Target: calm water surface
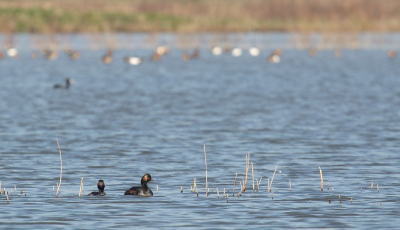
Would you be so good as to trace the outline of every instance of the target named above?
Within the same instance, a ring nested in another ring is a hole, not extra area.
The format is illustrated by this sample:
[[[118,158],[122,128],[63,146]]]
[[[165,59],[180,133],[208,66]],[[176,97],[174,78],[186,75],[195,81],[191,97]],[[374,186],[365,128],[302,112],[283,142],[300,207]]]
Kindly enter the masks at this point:
[[[246,51],[240,58],[229,55],[213,56],[202,46],[199,59],[187,62],[181,59],[182,50],[175,47],[159,62],[150,62],[151,49],[137,45],[135,49],[115,49],[113,63],[105,65],[99,61],[105,51],[104,47],[94,50],[71,43],[80,48],[81,58],[73,62],[61,51],[56,61],[47,61],[42,57],[36,60],[29,58],[33,48],[23,46],[23,41],[35,38],[20,34],[21,47],[18,59],[4,58],[0,63],[0,180],[11,198],[7,206],[6,195],[0,195],[0,229],[64,229],[123,228],[144,227],[150,229],[194,228],[199,229],[356,228],[368,229],[399,228],[400,169],[400,58],[388,58],[384,49],[343,49],[341,58],[336,58],[332,50],[318,51],[315,57],[309,57],[306,50],[284,49],[280,64],[270,64],[265,60],[271,49],[263,49],[259,57],[252,57]],[[254,167],[254,176],[262,179],[259,192],[252,192],[251,174],[246,190],[240,198],[231,196],[235,173],[241,181],[245,172],[245,156],[249,151]],[[148,171],[156,181],[149,183],[155,197],[148,198],[124,196],[124,191],[134,185],[139,185],[141,176]],[[78,196],[81,177],[84,178],[84,194],[97,190],[96,184],[99,179],[105,180],[107,196],[102,197]],[[61,142],[63,169],[61,192],[56,198],[53,188],[59,180],[60,164],[56,138]],[[124,55],[136,54],[145,58],[145,62],[138,66],[129,66],[122,61]],[[213,189],[209,196],[205,197],[205,178],[203,144],[206,144],[209,188]],[[67,77],[74,78],[74,83],[69,90],[55,90],[52,85],[64,82]],[[271,193],[267,192],[267,178],[272,178],[276,164],[278,168],[274,177]],[[195,177],[197,182],[200,197],[189,191]],[[325,188],[321,193],[318,165],[322,169]],[[222,197],[223,188],[230,191],[228,199]],[[17,191],[10,194],[16,184]]]

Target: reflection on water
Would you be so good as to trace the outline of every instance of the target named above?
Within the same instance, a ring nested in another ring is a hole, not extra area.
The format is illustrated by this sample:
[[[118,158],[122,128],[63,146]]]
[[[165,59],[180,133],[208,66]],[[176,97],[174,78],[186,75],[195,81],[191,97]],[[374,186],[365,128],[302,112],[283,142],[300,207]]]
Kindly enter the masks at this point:
[[[141,43],[134,43],[134,49],[114,48],[111,63],[105,64],[100,61],[107,47],[99,45],[98,50],[87,49],[86,36],[66,35],[59,37],[68,41],[72,49],[80,52],[80,59],[73,60],[61,51],[53,62],[41,56],[35,60],[31,58],[37,36],[21,35],[15,37],[19,57],[0,60],[0,152],[1,156],[0,175],[1,186],[9,192],[10,202],[6,205],[6,195],[0,195],[2,221],[0,226],[4,228],[104,228],[129,228],[133,225],[149,228],[235,228],[258,229],[265,226],[276,228],[353,228],[394,228],[398,226],[399,174],[400,81],[398,75],[400,68],[398,57],[388,58],[386,47],[370,49],[342,49],[340,58],[335,57],[334,49],[318,50],[311,57],[307,50],[284,46],[290,36],[286,34],[269,34],[267,39],[283,45],[279,47],[260,46],[260,56],[252,56],[245,51],[237,58],[226,52],[218,56],[212,55],[207,46],[201,43],[198,58],[188,61],[182,60],[182,49],[174,44],[159,61],[150,61],[154,47],[147,46],[140,35],[119,35]],[[236,194],[245,172],[245,156],[249,151],[254,168],[254,178],[262,178],[259,192],[251,192],[252,178],[241,197],[232,197],[233,182],[237,172]],[[125,190],[140,183],[141,176],[148,171],[155,181],[148,184],[155,194],[150,198],[123,196]],[[97,190],[97,182],[100,178],[107,184],[104,197],[78,196],[82,176],[85,194]],[[61,143],[63,162],[63,177],[60,194],[55,198],[53,188],[59,180],[59,156],[55,137]],[[205,177],[203,143],[207,151],[208,185],[212,191],[209,197],[205,196]],[[276,48],[283,48],[278,64],[267,62],[268,55]],[[144,59],[140,65],[132,66],[122,60],[129,55],[136,55]],[[67,77],[74,80],[69,90],[53,88],[54,84],[63,84]],[[245,35],[240,44],[243,49],[254,41],[252,35]],[[170,44],[174,35],[159,36],[160,44]],[[270,193],[266,192],[268,177],[271,180],[276,165],[278,165]],[[325,187],[321,193],[318,165],[322,169]],[[189,191],[195,177],[200,197]],[[228,200],[222,197],[224,187],[229,196]],[[217,186],[221,195],[217,198]],[[390,35],[394,40],[399,35]]]

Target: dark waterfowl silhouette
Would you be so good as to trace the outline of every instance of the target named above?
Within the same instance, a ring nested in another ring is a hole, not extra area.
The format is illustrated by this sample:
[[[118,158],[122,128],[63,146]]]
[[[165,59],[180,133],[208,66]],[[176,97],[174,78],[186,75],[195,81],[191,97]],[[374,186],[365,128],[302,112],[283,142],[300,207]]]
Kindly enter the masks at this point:
[[[103,196],[107,194],[104,191],[105,185],[103,180],[99,180],[97,186],[99,191],[97,192],[92,192],[87,195],[96,196],[98,196],[96,195]]]
[[[138,195],[146,197],[153,196],[153,193],[147,185],[148,182],[152,181],[151,175],[148,173],[147,173],[142,177],[141,182],[141,187],[132,187],[129,189],[125,191],[124,195]]]
[[[66,79],[66,84],[64,85],[58,84],[54,85],[54,88],[57,89],[69,89],[70,85],[72,84],[73,80],[69,78]]]

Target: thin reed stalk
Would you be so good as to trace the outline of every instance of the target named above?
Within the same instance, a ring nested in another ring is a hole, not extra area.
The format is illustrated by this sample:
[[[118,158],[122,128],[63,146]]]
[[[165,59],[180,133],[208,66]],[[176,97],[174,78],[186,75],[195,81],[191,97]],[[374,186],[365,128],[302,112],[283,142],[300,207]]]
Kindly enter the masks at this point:
[[[259,187],[261,183],[262,177],[260,177],[260,179],[258,183],[257,184],[257,191],[259,191]]]
[[[180,189],[180,192],[183,193],[183,187],[181,185]]]
[[[247,180],[248,176],[249,164],[250,153],[249,151],[247,156],[246,154],[246,164],[245,175],[245,179],[243,184],[243,188],[242,191],[245,191],[247,186]]]
[[[62,163],[61,150],[57,137],[56,139],[59,151],[60,157],[60,181],[57,187],[57,191],[55,195],[56,196],[58,195],[62,181]]]
[[[371,187],[369,188],[373,189],[373,182],[371,182]]]
[[[273,174],[269,188],[271,188],[274,177],[275,174],[277,169],[278,165],[277,165]]]
[[[204,151],[205,163],[205,167],[206,183],[205,188],[206,192],[206,196],[208,196],[208,184],[207,169],[207,163],[206,156],[205,143],[203,146]]]
[[[79,196],[83,196],[83,191],[84,193],[83,188],[83,177],[81,177],[80,187]]]
[[[158,185],[156,185],[156,193],[158,193]]]
[[[253,193],[255,189],[254,178],[253,165],[253,164],[251,161],[252,175],[252,181]]]
[[[9,200],[8,191],[6,194],[7,204],[9,204]]]
[[[235,186],[237,177],[237,173],[236,172],[235,177],[233,188],[233,195],[232,195],[234,198]]]
[[[219,194],[218,187],[216,188],[217,196],[219,199]]]
[[[376,188],[377,186],[377,191],[379,194],[379,185],[377,183]]]
[[[16,185],[14,185],[14,191],[16,191]]]
[[[321,168],[318,166],[320,174],[321,184],[321,191],[323,191],[323,177]]]
[[[223,197],[225,197],[225,187],[223,190]]]

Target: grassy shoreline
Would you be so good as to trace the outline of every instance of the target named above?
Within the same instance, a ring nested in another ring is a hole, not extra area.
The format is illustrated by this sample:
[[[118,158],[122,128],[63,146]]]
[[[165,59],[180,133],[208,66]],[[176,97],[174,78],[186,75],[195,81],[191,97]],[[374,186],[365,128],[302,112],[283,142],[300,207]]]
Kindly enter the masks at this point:
[[[12,1],[0,0],[0,32],[68,33],[74,32],[229,32],[270,31],[315,32],[361,32],[365,31],[392,32],[400,31],[400,2],[393,0],[382,1],[378,0],[249,0],[126,0],[87,0],[83,1],[73,0],[66,1],[58,0],[16,0]]]

